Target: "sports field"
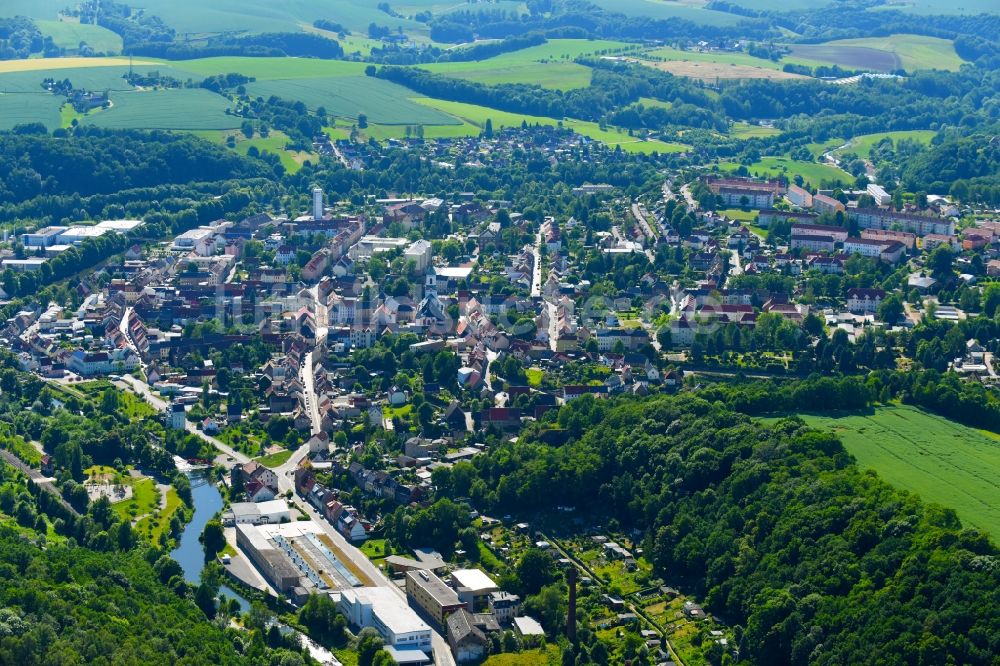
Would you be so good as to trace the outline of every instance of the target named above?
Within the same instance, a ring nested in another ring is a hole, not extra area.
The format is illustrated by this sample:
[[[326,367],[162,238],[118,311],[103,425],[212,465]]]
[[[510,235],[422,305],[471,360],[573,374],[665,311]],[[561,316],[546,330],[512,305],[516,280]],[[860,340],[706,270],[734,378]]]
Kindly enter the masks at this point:
[[[418,95],[413,91],[388,81],[365,76],[331,78],[271,80],[247,84],[248,95],[267,97],[274,95],[287,100],[302,101],[311,111],[323,106],[329,115],[344,118],[357,118],[359,114],[365,114],[370,122],[382,124],[414,124],[439,125],[460,124],[456,120],[431,108],[416,104],[409,99]]]
[[[43,36],[51,37],[55,44],[71,53],[77,52],[82,41],[87,43],[96,53],[117,54],[122,51],[122,38],[111,30],[97,25],[58,21],[38,20],[36,24]]]
[[[788,45],[792,53],[781,62],[798,62],[812,66],[818,63],[839,65],[848,68],[888,71],[902,68],[908,71],[928,69],[957,70],[964,61],[956,54],[952,40],[915,35],[898,34],[882,37],[838,40],[817,44],[800,44]]]
[[[1000,436],[967,427],[909,406],[879,407],[870,415],[856,415],[837,418],[806,415],[801,417],[811,426],[835,432],[862,467],[873,469],[884,479],[896,486],[919,494],[926,500],[954,509],[965,524],[974,526],[990,534],[995,542],[1000,542]]]
[[[110,129],[162,129],[185,130],[219,130],[239,127],[242,119],[225,113],[230,104],[225,98],[203,89],[172,89],[144,92],[126,92],[111,94],[112,107],[81,119],[82,123]]]

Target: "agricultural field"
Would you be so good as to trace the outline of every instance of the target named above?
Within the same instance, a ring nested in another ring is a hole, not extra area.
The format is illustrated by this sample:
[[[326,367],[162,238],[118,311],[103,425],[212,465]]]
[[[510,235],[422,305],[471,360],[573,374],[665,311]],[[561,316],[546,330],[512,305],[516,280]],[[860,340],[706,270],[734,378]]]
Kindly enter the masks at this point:
[[[366,114],[370,122],[389,125],[400,124],[450,125],[460,123],[436,110],[416,104],[409,99],[417,94],[397,84],[365,76],[357,76],[332,79],[297,79],[258,81],[247,86],[248,95],[265,97],[275,95],[285,99],[302,101],[311,111],[324,106],[328,114],[342,118],[356,119],[359,114]]]
[[[727,26],[737,24],[743,17],[723,12],[705,9],[706,2],[698,0],[595,0],[595,4],[607,10],[621,13],[630,16],[643,16],[659,19],[666,19],[677,18],[700,24],[714,26]]]
[[[302,0],[292,3],[277,3],[266,0],[214,0],[207,2],[196,0],[146,0],[141,4],[146,13],[160,17],[180,34],[201,35],[229,32],[258,32],[299,31],[303,22],[309,25],[316,19],[325,18],[343,24],[353,31],[365,32],[376,15],[380,25],[387,25],[394,30],[399,27],[409,30],[425,31],[426,27],[414,21],[394,18],[375,9],[379,0],[356,0],[332,3],[327,0]],[[12,0],[13,7],[9,14],[22,14],[33,18],[54,19],[66,5],[55,0]],[[407,0],[407,4],[422,8],[434,4],[440,0]]]
[[[991,535],[994,541],[1000,542],[1000,436],[971,428],[909,406],[879,407],[869,414],[834,417],[802,415],[803,420],[811,426],[835,433],[862,467],[873,469],[884,479],[897,487],[917,493],[926,500],[954,509],[965,524],[973,526]]]
[[[128,72],[127,62],[123,65],[115,59],[96,59],[92,62],[100,62],[99,66],[28,70],[4,72],[0,68],[0,90],[8,92],[21,92],[30,93],[43,92],[42,81],[47,78],[60,80],[69,79],[75,88],[96,91],[123,91],[135,89],[124,79]],[[166,65],[153,65],[134,66],[134,71],[141,74],[148,74],[155,71],[185,82],[189,79],[200,80],[201,76]],[[40,62],[53,65],[57,62],[51,58]]]
[[[100,26],[63,21],[52,21],[38,20],[36,24],[43,36],[50,37],[56,45],[70,52],[77,52],[81,42],[86,42],[96,53],[116,54],[122,51],[122,38],[112,31]]]
[[[592,73],[590,68],[572,62],[577,57],[620,53],[636,47],[623,42],[601,40],[563,39],[550,41],[544,44],[480,61],[432,63],[421,67],[437,73],[489,84],[517,83],[536,84],[548,88],[565,90],[590,86]]]
[[[281,79],[312,79],[324,77],[344,77],[364,75],[366,63],[307,58],[269,57],[265,58],[225,56],[178,61],[158,61],[162,64],[174,66],[181,70],[203,77],[227,73],[237,73],[256,78],[258,82]]]
[[[706,52],[682,50],[670,47],[662,47],[645,52],[642,64],[677,75],[711,81],[718,79],[742,79],[763,78],[777,80],[786,80],[806,77],[781,71],[781,64],[767,59],[757,58],[741,52]]]
[[[809,77],[765,67],[706,62],[672,60],[668,61],[641,61],[647,66],[676,75],[711,82],[721,79],[756,79],[785,80],[804,79]]]
[[[61,126],[60,109],[65,99],[46,93],[12,94],[0,93],[0,130],[10,129],[17,125],[36,122],[42,122],[50,131]]]
[[[964,0],[958,3],[947,0],[893,0],[884,6],[885,9],[895,9],[916,14],[958,14],[971,15],[983,13],[995,12],[997,8],[995,0]]]
[[[837,154],[852,153],[866,159],[875,145],[886,138],[891,139],[894,143],[901,140],[909,140],[928,145],[937,132],[932,130],[910,130],[878,133],[858,136],[850,140],[847,144],[835,151]]]
[[[100,58],[78,57],[66,57],[62,58],[35,58],[19,60],[0,60],[0,74],[24,72],[32,72],[41,70],[86,69],[105,67],[123,67],[127,70],[129,63],[128,58],[116,57]],[[158,61],[147,59],[137,59],[133,61],[133,66],[157,65]]]
[[[835,64],[846,68],[875,70],[880,71],[930,69],[957,70],[964,61],[956,54],[952,40],[914,35],[891,35],[886,37],[838,40],[819,44],[797,44],[789,45],[792,54],[781,61],[811,65],[820,64]]]
[[[439,110],[461,119],[475,127],[483,127],[488,119],[492,121],[494,128],[519,126],[524,122],[533,125],[556,126],[559,121],[549,118],[512,113],[481,106],[428,98],[415,98],[414,101]],[[601,130],[597,123],[574,120],[564,120],[563,126],[591,139],[613,146],[620,145],[623,151],[640,153],[663,152],[684,152],[690,147],[683,144],[671,143],[654,140],[645,141],[631,136],[624,132],[611,129]]]
[[[801,176],[805,181],[818,187],[824,183],[834,183],[839,182],[843,184],[853,183],[854,177],[842,170],[831,165],[795,160],[783,157],[765,157],[747,167],[752,175],[762,177],[774,177],[783,175],[791,180],[797,175]],[[720,167],[727,170],[734,170],[738,165],[731,163],[720,163]]]
[[[237,128],[242,119],[224,113],[231,103],[225,98],[203,89],[172,89],[141,92],[124,92],[111,95],[112,107],[84,118],[82,123],[104,128],[123,129],[219,130]]]

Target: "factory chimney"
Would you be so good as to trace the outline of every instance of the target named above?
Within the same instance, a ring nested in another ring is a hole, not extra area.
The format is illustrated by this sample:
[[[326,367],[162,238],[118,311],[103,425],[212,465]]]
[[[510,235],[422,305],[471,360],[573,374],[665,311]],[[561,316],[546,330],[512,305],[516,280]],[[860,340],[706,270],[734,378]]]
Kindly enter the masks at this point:
[[[568,568],[566,573],[566,577],[569,589],[568,598],[567,637],[571,643],[576,644],[576,622],[577,590],[577,571],[575,566]]]

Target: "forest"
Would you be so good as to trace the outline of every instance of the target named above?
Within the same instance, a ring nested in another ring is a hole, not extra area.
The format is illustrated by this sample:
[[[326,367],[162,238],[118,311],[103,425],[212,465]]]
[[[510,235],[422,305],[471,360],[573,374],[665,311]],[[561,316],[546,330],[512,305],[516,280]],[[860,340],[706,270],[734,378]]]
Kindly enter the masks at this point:
[[[4,136],[0,144],[0,204],[24,202],[40,195],[88,195],[112,193],[127,189],[205,181],[263,177],[269,170],[261,162],[246,158],[224,148],[189,135],[157,131],[112,131],[80,127],[72,133],[53,136],[46,134],[41,127],[25,126]]]
[[[858,469],[837,438],[808,429],[792,418],[765,427],[708,394],[605,401],[581,398],[560,409],[556,422],[529,427],[515,443],[507,443],[476,459],[469,493],[476,505],[491,512],[527,514],[565,504],[600,513],[646,533],[645,548],[660,575],[706,597],[709,609],[736,625],[743,657],[751,664],[871,664],[872,646],[879,646],[880,664],[991,664],[1000,650],[1000,635],[994,625],[1000,603],[1000,553],[984,534],[963,528],[951,510],[922,504],[916,496],[900,491]],[[820,405],[831,394],[856,405],[856,385],[831,381],[802,387],[800,399]],[[561,447],[540,443],[543,430],[555,427],[568,428],[571,441]]]

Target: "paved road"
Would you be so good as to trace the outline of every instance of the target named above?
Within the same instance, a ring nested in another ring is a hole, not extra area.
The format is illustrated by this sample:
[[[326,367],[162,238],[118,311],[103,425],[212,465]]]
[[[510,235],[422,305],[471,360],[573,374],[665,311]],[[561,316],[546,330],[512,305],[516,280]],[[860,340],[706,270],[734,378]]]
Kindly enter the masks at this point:
[[[305,356],[300,372],[300,376],[304,389],[306,407],[309,413],[312,425],[311,434],[318,434],[321,430],[321,421],[318,409],[318,398],[316,393],[314,384],[313,359],[313,352],[309,351]]]
[[[698,209],[698,204],[691,194],[689,186],[685,184],[685,185],[681,187],[681,192],[687,205],[689,209],[693,211]]]
[[[537,297],[541,295],[542,279],[542,269],[540,248],[542,243],[542,235],[540,230],[536,236],[535,243],[532,250],[534,258],[534,263],[531,294],[532,297]]]
[[[744,271],[742,264],[741,254],[739,249],[733,249],[730,254],[730,264],[729,275],[732,277],[742,275]]]

